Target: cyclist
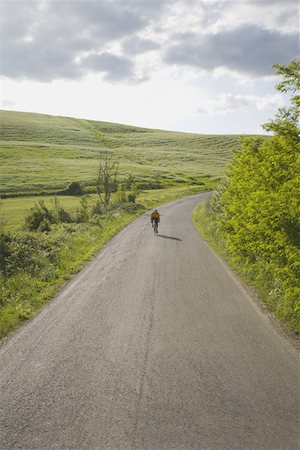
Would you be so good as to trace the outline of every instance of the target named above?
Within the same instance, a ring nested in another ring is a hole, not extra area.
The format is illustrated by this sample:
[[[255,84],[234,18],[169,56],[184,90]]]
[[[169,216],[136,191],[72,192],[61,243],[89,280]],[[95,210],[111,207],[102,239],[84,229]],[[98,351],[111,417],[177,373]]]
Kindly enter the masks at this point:
[[[158,224],[160,221],[160,215],[157,209],[155,209],[151,214],[151,223],[153,228],[155,224],[156,226],[156,231],[158,228]]]

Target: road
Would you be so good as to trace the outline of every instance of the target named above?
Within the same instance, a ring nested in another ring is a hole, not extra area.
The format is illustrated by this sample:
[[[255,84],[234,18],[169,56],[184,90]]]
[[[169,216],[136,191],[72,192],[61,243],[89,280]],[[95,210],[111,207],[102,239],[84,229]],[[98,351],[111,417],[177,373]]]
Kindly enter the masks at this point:
[[[289,342],[277,330],[223,263],[199,236],[191,220],[192,209],[207,193],[167,204],[159,209],[162,215],[159,236],[153,237],[148,215],[143,215],[115,237],[61,292],[38,316],[0,347],[1,409],[0,449],[17,449],[194,450],[234,450],[295,450],[299,448],[299,375],[297,354]]]

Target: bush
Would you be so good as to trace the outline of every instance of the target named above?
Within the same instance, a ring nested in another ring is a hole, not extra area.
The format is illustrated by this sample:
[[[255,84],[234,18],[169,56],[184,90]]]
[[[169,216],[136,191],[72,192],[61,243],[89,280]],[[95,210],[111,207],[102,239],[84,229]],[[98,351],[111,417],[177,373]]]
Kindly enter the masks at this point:
[[[52,203],[53,207],[52,211],[46,206],[44,201],[40,201],[35,204],[33,208],[30,209],[25,218],[25,229],[29,231],[38,231],[49,232],[51,229],[51,225],[57,223],[69,223],[73,222],[72,216],[63,208],[61,206],[57,198],[56,197]]]
[[[78,196],[82,195],[83,194],[83,190],[80,183],[75,181],[74,181],[70,183],[70,184],[65,192],[71,195]]]
[[[130,203],[135,203],[137,196],[137,195],[136,191],[130,191],[127,195],[127,201]]]
[[[61,206],[57,197],[56,196],[54,200],[52,200],[53,210],[54,222],[57,223],[72,223],[73,221],[71,214],[69,213]]]
[[[114,200],[116,204],[121,204],[126,202],[126,190],[123,184],[121,183],[119,183],[118,186],[117,192],[116,192]]]
[[[98,216],[102,216],[107,213],[105,212],[107,211],[103,204],[99,201],[94,205],[94,207],[92,209],[92,214],[94,217],[94,215]]]
[[[87,196],[85,196],[81,198],[80,203],[80,207],[77,211],[76,220],[76,222],[81,223],[89,222],[88,221],[91,216],[91,211],[90,213],[91,208],[89,204],[89,197]]]
[[[47,234],[39,232],[34,233],[27,231],[18,232],[14,236],[6,237],[1,242],[5,244],[5,252],[1,256],[1,270],[3,275],[9,277],[19,273],[26,273],[35,276],[39,274],[41,279],[51,277],[52,265],[57,261],[60,249],[66,244],[68,236],[63,230],[58,230]]]
[[[1,233],[0,236],[0,272],[6,275],[6,263],[7,259],[10,255],[10,246],[11,238],[8,234]]]
[[[45,227],[45,224],[49,224],[46,226],[50,227],[50,223],[51,224],[55,222],[54,213],[45,205],[44,201],[40,201],[35,203],[34,207],[30,209],[25,218],[25,229],[32,231],[36,231],[40,229]]]
[[[215,228],[219,230],[226,244],[226,253],[232,263],[258,291],[269,308],[281,319],[287,322],[292,330],[300,334],[299,284],[300,276],[300,174],[299,166],[300,138],[297,117],[299,117],[300,97],[291,98],[294,108],[287,111],[281,110],[276,120],[264,127],[274,131],[274,136],[267,140],[260,138],[244,139],[241,151],[236,152],[228,167],[228,178],[220,185],[210,203],[208,212],[214,220]],[[293,83],[292,73],[289,69],[286,74],[287,83]],[[300,61],[295,72],[298,85],[300,81],[299,73]],[[290,89],[294,90],[293,84]]]

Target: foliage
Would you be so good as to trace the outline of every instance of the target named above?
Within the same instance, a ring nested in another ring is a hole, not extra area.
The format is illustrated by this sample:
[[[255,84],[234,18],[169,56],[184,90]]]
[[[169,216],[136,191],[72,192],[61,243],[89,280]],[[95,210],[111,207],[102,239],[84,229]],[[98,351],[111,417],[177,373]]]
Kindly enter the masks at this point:
[[[0,272],[4,274],[6,274],[7,270],[7,266],[6,263],[7,259],[10,254],[10,244],[11,240],[10,236],[2,232],[1,231],[0,238]]]
[[[280,135],[284,135],[286,139],[294,139],[299,137],[300,131],[299,125],[300,105],[300,60],[294,60],[287,66],[273,65],[276,70],[276,74],[283,77],[283,81],[277,84],[276,88],[280,91],[285,93],[289,92],[292,94],[290,98],[291,104],[291,108],[280,108],[275,119],[272,121],[264,125],[264,128],[269,131],[272,131]]]
[[[97,191],[101,205],[102,203],[105,208],[109,205],[111,198],[112,193],[116,191],[117,183],[117,178],[119,167],[119,162],[117,159],[113,159],[108,153],[103,154],[105,155],[100,156],[99,165],[98,175],[97,180]]]
[[[72,218],[70,214],[61,206],[57,197],[56,196],[52,202],[52,209],[46,206],[45,202],[42,200],[36,203],[35,203],[34,207],[30,209],[25,218],[25,229],[32,231],[51,231],[51,224],[58,223],[68,223],[72,222]]]
[[[279,91],[284,92],[290,92],[297,95],[291,96],[291,103],[296,107],[300,107],[300,94],[299,96],[300,88],[300,60],[292,60],[288,66],[283,66],[276,64],[272,67],[276,68],[276,75],[280,76],[284,79],[279,83],[278,83],[276,87]]]
[[[115,200],[116,204],[125,203],[126,201],[126,190],[123,184],[122,183],[118,183],[118,188],[116,193]]]
[[[83,194],[83,192],[81,184],[78,182],[75,181],[71,182],[66,191],[69,195],[72,195],[79,196]]]
[[[138,190],[136,186],[137,185],[132,185],[131,189],[127,194],[127,201],[131,203],[135,203],[138,195]]]
[[[54,222],[57,223],[69,223],[73,222],[73,219],[70,213],[65,210],[61,205],[57,196],[52,200],[53,210],[53,214]]]
[[[34,231],[39,230],[46,231],[50,231],[51,226],[49,225],[54,222],[54,215],[52,211],[45,205],[44,201],[41,200],[35,204],[33,208],[29,211],[25,218],[25,227],[27,230]]]
[[[90,219],[91,215],[91,211],[90,198],[89,196],[83,196],[80,200],[80,206],[78,210],[77,211],[76,218],[76,222],[82,223],[86,222]]]
[[[276,119],[265,127],[273,130],[275,134],[270,140],[264,142],[261,138],[243,140],[241,152],[236,152],[228,167],[228,177],[215,194],[210,204],[209,213],[215,220],[215,224],[226,243],[226,251],[231,261],[259,291],[268,307],[281,319],[287,322],[291,329],[300,333],[300,207],[300,140],[297,120],[299,113],[298,100],[296,96],[291,98],[293,107],[288,110],[280,110]],[[293,62],[287,67],[276,66],[278,71],[284,78],[284,82],[279,84],[279,89],[294,92],[299,85],[300,71],[296,71],[295,67],[299,67],[299,62]]]
[[[4,229],[6,223],[3,205],[3,202],[0,198],[0,233],[2,233]]]
[[[37,233],[32,233],[28,231],[21,231],[13,235],[2,235],[1,243],[5,244],[5,251],[1,257],[1,272],[6,278],[20,273],[26,273],[35,276],[39,275],[42,280],[47,279],[51,274],[49,270],[50,265],[54,264],[57,260],[59,250],[66,244],[69,238],[66,233],[61,233],[57,231],[47,234],[41,232]]]
[[[121,182],[118,185],[118,187],[114,200],[116,204],[131,203],[135,203],[138,195],[138,190],[136,186],[133,182],[129,184],[125,184]],[[128,189],[130,190],[126,190],[126,187],[130,188]]]

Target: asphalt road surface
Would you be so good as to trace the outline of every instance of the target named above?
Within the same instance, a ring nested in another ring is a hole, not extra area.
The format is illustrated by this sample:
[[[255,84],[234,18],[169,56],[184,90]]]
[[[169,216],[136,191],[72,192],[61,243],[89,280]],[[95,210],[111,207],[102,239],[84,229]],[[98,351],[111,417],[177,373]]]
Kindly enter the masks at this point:
[[[293,347],[274,327],[227,268],[199,236],[191,220],[192,210],[206,193],[160,207],[161,221],[158,237],[154,237],[147,214],[142,216],[117,235],[61,292],[37,317],[4,343],[0,349],[1,409],[0,449],[22,449],[189,450],[193,449],[244,450],[295,450],[299,448],[299,375],[297,354]]]

